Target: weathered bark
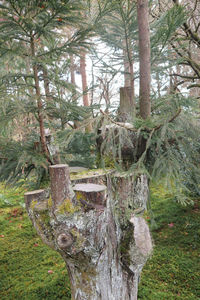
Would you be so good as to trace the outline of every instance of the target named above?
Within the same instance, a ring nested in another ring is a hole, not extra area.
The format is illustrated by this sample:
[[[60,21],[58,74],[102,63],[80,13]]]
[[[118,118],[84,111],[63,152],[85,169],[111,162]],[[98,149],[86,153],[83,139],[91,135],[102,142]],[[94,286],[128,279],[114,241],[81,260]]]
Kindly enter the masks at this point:
[[[60,253],[66,263],[71,283],[72,300],[136,300],[139,278],[143,266],[152,250],[152,243],[148,227],[142,215],[142,211],[145,210],[148,194],[148,187],[147,178],[143,175],[135,179],[133,175],[125,176],[111,172],[104,172],[97,170],[92,173],[84,173],[71,182],[69,176],[69,169],[67,165],[50,166],[51,186],[51,198],[45,199],[44,190],[25,194],[26,207],[32,221],[43,241]]]
[[[148,0],[138,0],[137,3],[137,14],[139,34],[139,49],[140,71],[140,96],[139,94],[140,102],[140,116],[144,119],[148,118],[150,116],[151,110],[150,92],[151,74],[151,64],[150,57],[151,59],[150,48],[150,35],[149,22],[148,17],[149,19],[148,6]]]

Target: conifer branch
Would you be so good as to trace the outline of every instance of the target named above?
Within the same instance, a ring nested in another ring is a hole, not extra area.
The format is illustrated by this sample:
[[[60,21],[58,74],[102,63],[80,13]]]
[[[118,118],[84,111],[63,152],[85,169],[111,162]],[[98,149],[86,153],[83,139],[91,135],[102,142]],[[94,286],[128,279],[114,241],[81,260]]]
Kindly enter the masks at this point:
[[[118,126],[126,129],[130,131],[137,132],[138,132],[138,129],[134,128],[131,128],[120,122],[117,122],[112,119],[109,115],[100,109],[100,112],[112,123]],[[158,130],[163,126],[165,125],[163,124],[161,124],[152,128],[150,128],[146,126],[145,125],[142,129],[148,132],[150,132]],[[181,112],[181,108],[179,108],[175,115],[169,120],[168,119],[167,123],[171,123],[172,122],[178,117]]]

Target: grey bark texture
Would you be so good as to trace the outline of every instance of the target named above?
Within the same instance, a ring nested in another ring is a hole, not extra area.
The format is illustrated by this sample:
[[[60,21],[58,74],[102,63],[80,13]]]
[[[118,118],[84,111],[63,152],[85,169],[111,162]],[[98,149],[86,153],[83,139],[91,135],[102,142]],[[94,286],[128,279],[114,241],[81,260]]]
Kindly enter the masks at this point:
[[[148,198],[148,183],[145,174],[135,179],[133,175],[126,176],[112,171],[97,170],[79,173],[73,176],[70,181],[69,169],[67,165],[56,165],[50,167],[51,187],[51,197],[43,190],[26,193],[25,197],[26,207],[30,218],[39,235],[46,244],[60,253],[66,263],[71,283],[72,300],[136,300],[140,274],[143,267],[152,250],[152,242],[148,227],[142,215]]]

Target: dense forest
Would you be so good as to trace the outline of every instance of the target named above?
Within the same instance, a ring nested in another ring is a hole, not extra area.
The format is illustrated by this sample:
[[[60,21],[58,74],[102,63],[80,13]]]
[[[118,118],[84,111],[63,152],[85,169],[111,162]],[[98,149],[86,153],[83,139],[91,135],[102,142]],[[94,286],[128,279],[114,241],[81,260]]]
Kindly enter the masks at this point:
[[[152,253],[153,244],[148,225],[155,230],[159,228],[156,224],[151,202],[155,197],[155,186],[162,193],[164,188],[167,208],[172,198],[173,203],[169,211],[180,210],[183,205],[197,210],[200,187],[200,139],[199,121],[200,95],[200,2],[196,0],[158,0],[154,1],[142,0],[51,0],[47,1],[35,0],[2,0],[0,5],[0,177],[2,192],[0,196],[4,207],[4,186],[26,190],[25,199],[27,212],[37,232],[45,243],[60,254],[66,263],[70,282],[72,299],[81,300],[137,300],[138,284],[142,268]],[[181,299],[197,299],[199,295],[193,296]],[[148,297],[144,295],[144,299],[165,299]],[[169,229],[175,226],[169,221]],[[157,193],[158,199],[163,198]]]

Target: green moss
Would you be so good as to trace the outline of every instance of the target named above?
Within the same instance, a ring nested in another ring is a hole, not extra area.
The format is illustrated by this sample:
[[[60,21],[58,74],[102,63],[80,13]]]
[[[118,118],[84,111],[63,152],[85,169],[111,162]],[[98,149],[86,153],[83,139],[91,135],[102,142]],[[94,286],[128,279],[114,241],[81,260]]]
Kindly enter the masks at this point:
[[[57,212],[60,214],[65,214],[65,213],[69,214],[73,214],[81,209],[79,208],[81,207],[75,206],[73,205],[70,199],[65,199],[62,204],[58,206]]]
[[[5,236],[0,238],[0,283],[0,300],[10,300],[14,299],[19,300],[41,300],[48,299],[55,300],[60,299],[71,300],[70,289],[70,285],[65,264],[59,254],[43,244],[41,240],[38,236],[29,219],[25,210],[21,211],[21,207],[16,207],[12,208],[8,208],[0,209],[0,224],[1,230],[0,235]],[[18,209],[20,210],[20,214],[13,214]],[[52,270],[54,274],[49,274],[47,270]]]
[[[8,189],[8,185],[6,188],[6,184],[2,183],[0,183],[0,208],[7,207],[12,207],[18,205],[24,207],[24,194],[26,191],[24,187],[9,187]]]
[[[39,213],[40,222],[47,226],[50,226],[50,217],[48,211],[43,211]]]
[[[128,224],[127,226],[123,228],[123,234],[120,243],[120,247],[119,247],[121,258],[123,262],[126,266],[129,266],[131,262],[130,260],[130,256],[129,252],[132,241],[133,243],[134,228],[132,224]]]
[[[76,174],[70,174],[70,178],[72,181],[75,180],[82,179],[90,177],[99,176],[110,173],[111,169],[89,169],[91,170],[87,170]]]

